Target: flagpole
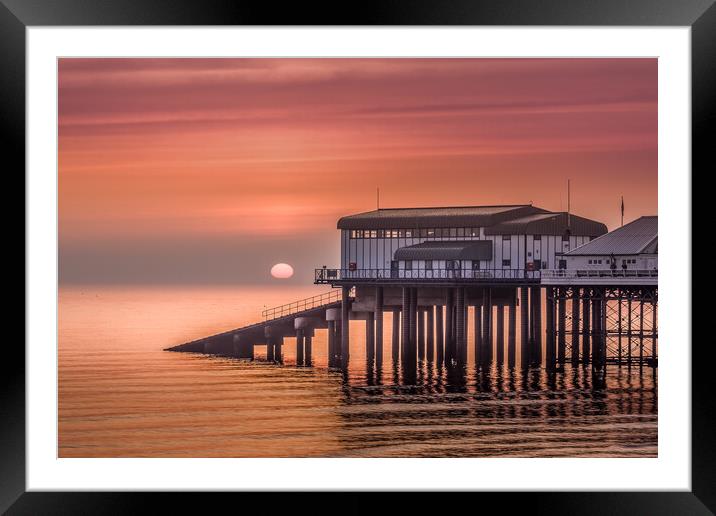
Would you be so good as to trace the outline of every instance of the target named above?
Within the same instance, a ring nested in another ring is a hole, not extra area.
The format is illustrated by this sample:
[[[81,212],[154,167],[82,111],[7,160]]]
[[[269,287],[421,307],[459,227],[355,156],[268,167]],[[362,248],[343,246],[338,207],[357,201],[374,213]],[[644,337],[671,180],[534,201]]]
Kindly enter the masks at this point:
[[[621,226],[625,225],[624,224],[624,200],[622,195],[621,200]]]

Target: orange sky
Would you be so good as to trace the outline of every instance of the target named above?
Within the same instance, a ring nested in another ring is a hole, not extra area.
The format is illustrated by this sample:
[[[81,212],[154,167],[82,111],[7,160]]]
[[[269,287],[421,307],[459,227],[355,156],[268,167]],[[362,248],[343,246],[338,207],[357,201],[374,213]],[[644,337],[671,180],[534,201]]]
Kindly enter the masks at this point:
[[[269,267],[280,260],[295,265],[297,283],[310,281],[313,267],[338,264],[337,219],[344,214],[374,209],[376,186],[380,186],[382,207],[527,203],[554,210],[566,209],[566,179],[572,179],[572,212],[605,222],[611,230],[619,221],[620,195],[625,196],[626,220],[657,212],[657,61],[653,59],[61,59],[59,65],[59,159],[60,283],[270,283]]]

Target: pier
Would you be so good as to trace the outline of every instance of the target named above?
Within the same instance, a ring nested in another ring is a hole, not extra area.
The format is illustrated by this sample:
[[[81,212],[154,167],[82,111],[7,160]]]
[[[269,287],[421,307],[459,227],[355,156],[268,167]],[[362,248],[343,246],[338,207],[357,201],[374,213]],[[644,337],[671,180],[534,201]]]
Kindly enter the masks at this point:
[[[608,234],[602,224],[570,214],[554,213],[531,206],[439,208],[378,211],[341,219],[343,268],[316,268],[313,283],[332,287],[330,292],[263,311],[261,322],[177,346],[167,350],[205,353],[254,360],[254,346],[266,346],[266,360],[282,363],[284,338],[296,338],[296,366],[311,366],[315,331],[326,331],[328,367],[347,369],[350,359],[350,325],[365,324],[365,361],[380,366],[384,355],[384,313],[392,313],[391,357],[409,379],[423,362],[447,366],[465,366],[471,348],[476,368],[490,368],[494,364],[515,368],[545,367],[549,371],[558,371],[568,363],[590,367],[595,377],[603,377],[607,365],[656,367],[658,362],[658,286],[656,217],[643,217]],[[413,229],[385,229],[386,225],[402,228],[409,221]],[[452,222],[458,227],[435,228]]]

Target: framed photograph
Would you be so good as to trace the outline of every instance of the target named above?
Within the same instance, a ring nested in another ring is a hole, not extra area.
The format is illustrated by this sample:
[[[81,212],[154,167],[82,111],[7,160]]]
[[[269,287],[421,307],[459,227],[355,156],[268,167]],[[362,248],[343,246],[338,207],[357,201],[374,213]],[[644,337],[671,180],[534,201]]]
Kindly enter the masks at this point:
[[[94,4],[2,1],[2,100],[8,152],[26,172],[25,350],[8,346],[0,508],[10,514],[69,512],[137,512],[161,492],[202,492],[176,507],[202,509],[210,492],[297,491],[456,491],[501,497],[553,513],[711,514],[716,506],[709,346],[691,346],[691,169],[707,167],[716,57],[716,8],[711,0],[680,2],[549,2],[549,8],[524,1],[362,6],[350,18],[317,9],[273,10],[266,6],[112,1]]]

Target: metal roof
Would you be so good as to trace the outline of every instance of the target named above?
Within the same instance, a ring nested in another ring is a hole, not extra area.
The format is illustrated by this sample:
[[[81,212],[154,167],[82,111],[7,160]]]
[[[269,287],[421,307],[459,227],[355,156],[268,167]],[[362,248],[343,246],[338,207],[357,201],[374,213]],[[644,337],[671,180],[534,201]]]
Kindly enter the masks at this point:
[[[602,223],[572,214],[564,212],[553,212],[551,213],[538,213],[502,222],[494,226],[485,228],[485,235],[510,235],[515,234],[548,235],[564,235],[569,229],[569,234],[574,235],[596,237],[607,233],[607,227]]]
[[[478,240],[476,241],[432,241],[399,248],[395,251],[394,258],[396,260],[491,260],[493,255],[491,240]]]
[[[468,206],[413,208],[395,208],[383,209],[342,217],[337,224],[338,229],[402,229],[456,227],[482,227],[495,225],[503,221],[536,213],[546,213],[547,210],[529,205],[499,205],[497,206]]]
[[[569,256],[592,255],[624,255],[653,254],[658,252],[658,216],[643,216],[613,231],[599,237],[566,253]]]

